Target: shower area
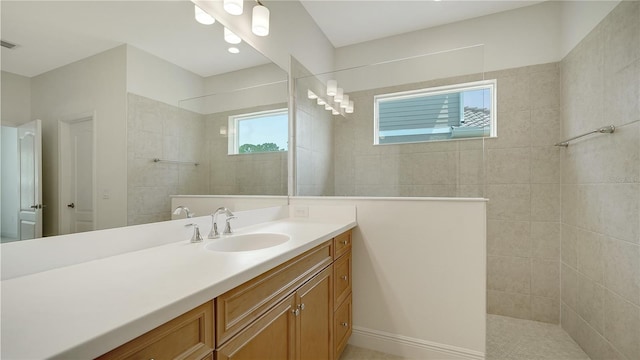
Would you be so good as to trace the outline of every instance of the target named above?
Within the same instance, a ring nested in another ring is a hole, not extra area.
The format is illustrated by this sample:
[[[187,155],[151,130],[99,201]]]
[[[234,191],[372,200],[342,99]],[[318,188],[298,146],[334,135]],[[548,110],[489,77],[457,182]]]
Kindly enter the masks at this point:
[[[430,197],[483,197],[489,199],[487,210],[487,302],[488,326],[487,359],[522,358],[579,358],[632,360],[640,358],[640,2],[622,1],[559,62],[507,69],[484,69],[485,49],[482,45],[322,74],[312,74],[292,58],[294,117],[294,194],[300,196]],[[495,79],[497,97],[491,111],[497,115],[497,136],[443,141],[374,145],[375,98],[379,95]],[[334,80],[354,104],[351,114],[325,96],[329,80]],[[568,139],[612,124],[616,131],[591,134],[569,142],[568,146],[557,146]],[[564,346],[574,341],[581,349]],[[557,339],[559,346],[549,345]]]

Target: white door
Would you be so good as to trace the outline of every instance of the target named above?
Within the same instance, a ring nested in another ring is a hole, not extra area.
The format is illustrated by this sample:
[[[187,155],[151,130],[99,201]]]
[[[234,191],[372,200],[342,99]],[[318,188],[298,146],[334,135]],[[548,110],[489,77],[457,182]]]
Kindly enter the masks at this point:
[[[89,118],[69,123],[65,127],[69,136],[62,140],[67,144],[63,162],[63,169],[64,173],[62,179],[63,183],[62,210],[64,216],[60,217],[63,221],[60,230],[62,234],[69,233],[74,233],[94,230],[94,222],[93,159],[93,119]]]
[[[37,238],[42,237],[42,213],[43,209],[42,198],[42,144],[41,121],[38,119],[18,127],[18,147],[19,169],[20,197],[19,223],[18,230],[20,240]]]

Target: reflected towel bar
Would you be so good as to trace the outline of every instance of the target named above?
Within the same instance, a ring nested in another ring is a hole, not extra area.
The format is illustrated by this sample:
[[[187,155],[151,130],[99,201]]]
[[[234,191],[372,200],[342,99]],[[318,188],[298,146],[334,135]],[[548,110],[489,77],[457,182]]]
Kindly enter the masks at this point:
[[[165,160],[157,158],[155,158],[154,157],[153,162],[159,163],[157,162],[169,163],[182,164],[186,164],[198,166],[200,164],[196,162],[181,161],[171,160]]]
[[[614,125],[610,125],[608,126],[602,127],[591,131],[571,138],[561,142],[555,144],[555,146],[569,147],[568,146],[570,141],[592,134],[599,133],[611,133],[615,132],[615,128],[616,129]]]

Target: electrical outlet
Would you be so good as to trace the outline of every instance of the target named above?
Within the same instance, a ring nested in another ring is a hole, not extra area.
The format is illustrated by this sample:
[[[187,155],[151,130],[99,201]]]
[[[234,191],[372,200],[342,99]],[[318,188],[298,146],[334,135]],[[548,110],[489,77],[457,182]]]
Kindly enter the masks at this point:
[[[306,206],[297,206],[295,207],[294,208],[294,217],[308,217],[309,215],[309,208]]]

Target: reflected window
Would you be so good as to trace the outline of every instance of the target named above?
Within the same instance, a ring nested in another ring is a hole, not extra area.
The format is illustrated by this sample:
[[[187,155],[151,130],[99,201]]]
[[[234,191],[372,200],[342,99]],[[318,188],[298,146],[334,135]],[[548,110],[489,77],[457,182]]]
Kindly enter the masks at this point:
[[[274,110],[236,115],[229,117],[229,154],[243,154],[288,151],[288,108]]]
[[[378,95],[374,97],[375,109],[375,125],[374,144],[393,144],[496,136],[496,80],[490,80],[403,92]]]

